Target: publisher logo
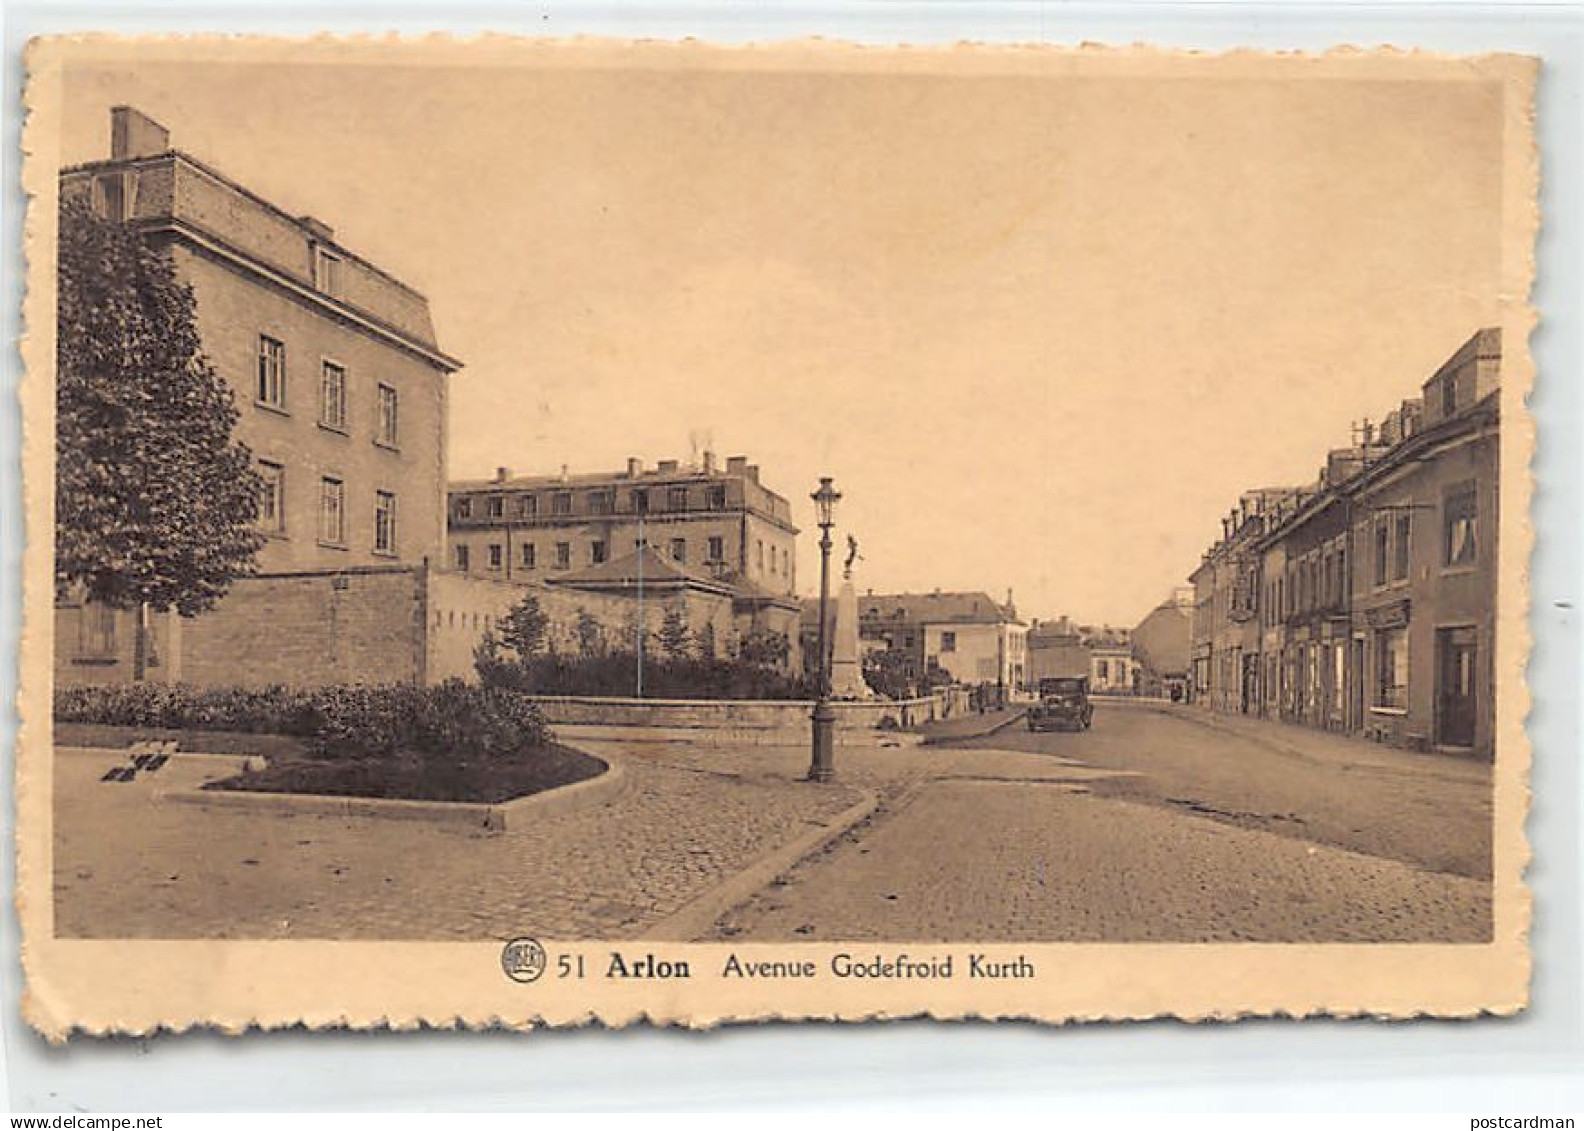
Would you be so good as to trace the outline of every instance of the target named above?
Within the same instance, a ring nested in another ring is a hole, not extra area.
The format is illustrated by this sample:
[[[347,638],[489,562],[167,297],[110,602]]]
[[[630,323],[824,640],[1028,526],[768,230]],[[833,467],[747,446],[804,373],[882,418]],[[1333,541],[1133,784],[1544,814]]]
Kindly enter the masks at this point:
[[[543,973],[547,964],[546,952],[540,943],[531,938],[517,938],[505,944],[501,956],[501,965],[505,974],[514,981],[521,983],[535,982]]]

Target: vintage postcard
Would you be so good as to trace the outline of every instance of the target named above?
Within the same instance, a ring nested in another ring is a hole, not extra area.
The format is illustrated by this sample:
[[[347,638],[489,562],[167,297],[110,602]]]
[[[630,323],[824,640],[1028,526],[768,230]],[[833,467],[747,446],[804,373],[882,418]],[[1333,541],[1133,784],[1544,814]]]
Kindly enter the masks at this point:
[[[1199,55],[1141,48],[866,48],[822,42],[742,47],[597,41],[86,37],[36,40],[27,52],[26,611],[17,796],[27,1018],[49,1038],[191,1027],[671,1024],[817,1018],[1465,1017],[1521,1011],[1528,999],[1525,692],[1533,246],[1538,228],[1532,58],[1381,52]]]

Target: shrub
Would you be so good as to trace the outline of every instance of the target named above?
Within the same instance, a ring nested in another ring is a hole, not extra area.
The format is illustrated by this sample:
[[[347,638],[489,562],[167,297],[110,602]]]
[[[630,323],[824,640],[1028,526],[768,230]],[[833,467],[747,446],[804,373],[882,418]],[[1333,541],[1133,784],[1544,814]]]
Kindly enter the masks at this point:
[[[475,687],[456,679],[434,687],[346,685],[303,690],[279,687],[199,689],[183,685],[141,684],[56,689],[54,715],[58,721],[163,728],[223,730],[304,737],[310,750],[326,758],[390,758],[406,751],[427,760],[457,762],[506,757],[550,740],[541,711],[521,694],[499,687]]]

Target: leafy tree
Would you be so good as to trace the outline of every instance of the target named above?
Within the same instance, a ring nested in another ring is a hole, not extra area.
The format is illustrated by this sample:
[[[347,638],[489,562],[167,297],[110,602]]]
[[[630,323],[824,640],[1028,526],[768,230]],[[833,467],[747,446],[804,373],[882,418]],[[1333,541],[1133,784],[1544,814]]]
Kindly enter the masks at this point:
[[[739,645],[738,657],[742,662],[758,667],[785,667],[790,653],[790,641],[785,634],[757,628],[744,636]]]
[[[501,622],[501,644],[515,652],[519,659],[527,661],[546,650],[551,619],[543,610],[536,595],[530,592],[524,595],[521,601],[508,612]]]
[[[605,632],[597,618],[585,609],[580,609],[577,614],[576,635],[580,655],[586,658],[603,655],[606,650]]]
[[[178,280],[170,256],[149,248],[131,227],[99,218],[81,199],[67,199],[61,206],[58,260],[55,579],[58,595],[78,593],[109,607],[138,610],[134,678],[145,676],[147,612],[173,609],[190,616],[212,608],[235,579],[252,573],[263,539],[256,522],[262,484],[247,448],[231,438],[238,416],[231,391],[202,353],[191,289]]]
[[[689,658],[693,649],[693,635],[689,628],[684,611],[681,607],[671,607],[666,610],[659,633],[659,640],[664,653],[669,659],[680,660]]]
[[[714,623],[707,621],[697,634],[697,648],[700,656],[705,660],[715,660],[718,655],[718,643]]]
[[[905,649],[888,648],[867,652],[863,659],[863,674],[866,681],[877,693],[891,699],[911,698],[916,686],[916,666],[910,653]]]

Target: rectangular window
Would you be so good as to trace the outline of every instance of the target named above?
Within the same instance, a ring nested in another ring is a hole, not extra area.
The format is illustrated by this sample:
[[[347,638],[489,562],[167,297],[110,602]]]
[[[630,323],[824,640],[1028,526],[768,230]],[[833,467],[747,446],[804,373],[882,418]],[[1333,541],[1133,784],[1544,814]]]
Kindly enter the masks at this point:
[[[667,508],[674,511],[686,510],[688,505],[688,489],[684,486],[669,488],[667,494]]]
[[[285,529],[285,512],[284,483],[285,469],[282,465],[266,461],[259,461],[258,472],[263,483],[259,498],[258,521],[261,528],[270,533],[283,533]]]
[[[461,497],[456,500],[454,507],[455,516],[460,519],[467,519],[471,517],[472,511],[472,501],[470,497]]]
[[[1378,519],[1374,526],[1374,584],[1378,586],[1386,584],[1388,580],[1390,533],[1389,526],[1386,520]]]
[[[649,500],[648,491],[644,489],[634,489],[631,495],[634,514],[647,514],[649,510]]]
[[[487,547],[487,566],[490,571],[497,572],[501,571],[503,567],[503,546],[498,543],[489,543]]]
[[[569,569],[571,562],[571,545],[567,542],[556,542],[555,547],[555,568],[560,569]]]
[[[607,543],[602,540],[595,540],[590,545],[590,559],[592,564],[603,564],[607,559]]]
[[[944,653],[956,651],[957,639],[955,631],[943,631],[941,637],[941,644],[940,651]]]
[[[520,550],[521,565],[525,569],[532,570],[536,568],[536,549],[534,544],[529,543],[521,545]]]
[[[526,518],[532,518],[537,516],[537,497],[533,495],[523,495],[518,497],[518,511],[520,516]]]
[[[501,518],[504,514],[504,500],[501,496],[495,495],[488,498],[486,502],[486,513],[489,518]]]
[[[1407,703],[1408,659],[1406,630],[1400,628],[1378,632],[1376,639],[1376,707],[1405,710]]]
[[[92,183],[92,206],[95,212],[104,218],[116,222],[125,222],[135,216],[138,181],[137,174],[130,172],[116,172],[98,175]]]
[[[711,536],[708,540],[708,560],[713,563],[724,562],[724,545],[723,538],[719,536]]]
[[[568,492],[558,492],[552,498],[552,514],[562,516],[571,514],[572,495]]]
[[[713,510],[722,510],[726,508],[727,502],[727,493],[724,485],[717,485],[709,488],[707,495],[707,506]]]
[[[465,545],[458,545],[454,547],[454,559],[456,570],[463,572],[467,572],[470,568],[470,555],[469,546]]]
[[[1411,515],[1403,513],[1396,516],[1394,524],[1395,530],[1392,578],[1395,582],[1405,580],[1409,577],[1411,536]]]
[[[345,502],[343,481],[325,476],[321,481],[320,503],[319,540],[324,543],[339,546],[345,543]]]
[[[286,364],[284,343],[264,335],[259,335],[258,376],[256,399],[261,404],[284,410],[286,406]]]
[[[590,513],[596,515],[608,515],[612,513],[613,507],[613,498],[610,491],[593,491],[589,495]]]
[[[1477,560],[1477,497],[1474,485],[1470,484],[1456,489],[1445,497],[1443,508],[1444,534],[1444,563],[1449,566],[1473,565]]]
[[[670,550],[672,559],[680,563],[685,563],[687,559],[686,546],[686,540],[681,538],[672,538],[670,545]]]
[[[346,369],[339,364],[325,359],[322,363],[319,423],[328,428],[344,432],[346,425]]]
[[[757,540],[756,547],[757,565],[759,572],[764,573],[766,564],[765,557],[765,548],[763,540]]]
[[[80,624],[79,655],[83,659],[112,660],[116,657],[116,610],[108,606],[90,601],[82,606]]]
[[[394,492],[377,491],[375,502],[375,529],[374,552],[385,554],[395,554],[397,545],[396,539],[397,501]]]
[[[1442,380],[1442,417],[1449,417],[1455,414],[1457,410],[1457,392],[1456,383],[1452,376],[1449,375]]]
[[[342,262],[340,257],[322,246],[316,245],[314,251],[314,284],[317,289],[325,294],[336,295],[340,293]]]
[[[384,445],[394,447],[399,444],[399,407],[397,390],[392,386],[381,383],[378,387],[378,414],[376,438],[378,442]]]

